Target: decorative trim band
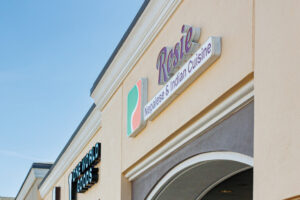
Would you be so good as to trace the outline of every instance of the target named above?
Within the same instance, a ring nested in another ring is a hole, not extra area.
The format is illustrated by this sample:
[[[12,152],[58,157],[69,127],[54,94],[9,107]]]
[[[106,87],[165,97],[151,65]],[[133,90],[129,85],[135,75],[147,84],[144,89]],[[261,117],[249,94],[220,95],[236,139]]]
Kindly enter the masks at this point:
[[[151,200],[158,192],[172,177],[177,176],[178,176],[180,172],[184,172],[184,170],[191,166],[198,166],[206,162],[206,161],[219,160],[223,160],[234,161],[246,164],[248,166],[236,171],[229,175],[230,176],[231,176],[247,169],[251,168],[252,165],[253,167],[253,158],[250,157],[245,155],[233,152],[208,152],[210,153],[205,153],[197,155],[181,163],[174,168],[163,177],[153,189],[146,199],[147,200]],[[223,179],[219,180],[220,183],[223,180],[228,177],[224,177]],[[200,199],[198,196],[197,200]]]
[[[190,141],[194,138],[203,134],[208,129],[218,123],[224,119],[229,115],[237,110],[246,104],[253,100],[254,94],[254,83],[252,79],[250,82],[249,82],[218,105],[202,117],[192,125],[181,133],[158,150],[144,160],[139,163],[131,169],[125,173],[125,177],[131,181],[135,179],[143,173],[165,158],[185,144]]]
[[[54,167],[51,172],[40,187],[39,189],[41,197],[44,198],[47,193],[51,191],[52,186],[54,186],[56,182],[60,179],[65,172],[70,166],[74,159],[79,155],[90,140],[96,133],[101,127],[101,114],[100,110],[96,108],[91,114],[83,126],[79,131],[70,145],[67,149]]]
[[[169,18],[173,13],[176,9],[182,0],[151,0],[144,12],[138,21],[127,39],[119,51],[114,60],[109,67],[106,73],[98,84],[91,96],[94,100],[95,104],[102,110],[112,95],[117,89],[134,66],[157,35],[163,27]]]
[[[38,178],[44,178],[49,169],[43,169],[35,168],[31,168],[31,169],[28,176],[25,181],[24,184],[21,189],[16,198],[16,200],[21,200],[25,199],[25,198],[28,193],[30,189],[34,184],[35,182]]]

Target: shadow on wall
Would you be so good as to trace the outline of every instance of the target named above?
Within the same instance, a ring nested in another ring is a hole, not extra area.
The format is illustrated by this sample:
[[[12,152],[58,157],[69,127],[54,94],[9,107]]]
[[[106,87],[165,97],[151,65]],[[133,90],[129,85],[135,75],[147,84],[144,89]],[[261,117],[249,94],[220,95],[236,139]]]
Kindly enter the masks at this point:
[[[300,200],[300,195],[298,195],[296,196],[284,199],[285,200]]]

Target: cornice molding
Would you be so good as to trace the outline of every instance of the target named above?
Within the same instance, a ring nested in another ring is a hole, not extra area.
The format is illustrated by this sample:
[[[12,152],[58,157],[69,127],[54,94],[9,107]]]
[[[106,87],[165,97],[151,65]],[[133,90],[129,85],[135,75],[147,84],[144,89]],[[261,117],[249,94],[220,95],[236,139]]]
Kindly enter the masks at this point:
[[[90,140],[96,133],[101,127],[101,114],[100,110],[96,108],[92,112],[87,119],[84,124],[80,129],[66,150],[57,162],[55,166],[52,169],[52,170],[46,178],[43,183],[40,187],[39,189],[41,197],[44,198],[47,193],[51,191],[52,188],[70,166],[76,157],[77,158],[87,144]]]
[[[32,186],[35,181],[35,178],[34,173],[32,168],[31,170],[27,178],[27,179],[24,184],[21,190],[16,198],[16,200],[21,200],[25,199],[25,197],[29,190]]]
[[[78,155],[91,138],[101,126],[100,120],[101,116],[100,112],[113,94],[139,59],[173,13],[182,0],[151,0],[124,43],[117,54],[115,58],[98,84],[91,96],[96,104],[96,108],[90,116],[67,149],[48,175],[39,189],[42,199],[48,193],[57,181],[63,174]]]
[[[16,200],[21,200],[25,199],[26,196],[31,188],[34,184],[37,179],[40,178],[44,178],[49,169],[45,169],[31,168],[31,169],[24,183],[24,184],[21,189],[16,198]]]
[[[253,101],[254,95],[254,83],[252,79],[251,81],[242,87],[214,108],[185,130],[163,146],[158,150],[126,172],[125,173],[125,177],[131,181],[136,179],[139,176],[174,152],[182,146],[190,141],[194,138],[199,136],[205,133],[205,131],[222,121],[228,116],[236,111],[251,101]]]
[[[182,0],[151,0],[124,43],[117,54],[95,89],[91,95],[94,100],[95,104],[102,110],[110,98],[114,93],[137,62],[154,39],[163,27],[169,18],[174,12]]]

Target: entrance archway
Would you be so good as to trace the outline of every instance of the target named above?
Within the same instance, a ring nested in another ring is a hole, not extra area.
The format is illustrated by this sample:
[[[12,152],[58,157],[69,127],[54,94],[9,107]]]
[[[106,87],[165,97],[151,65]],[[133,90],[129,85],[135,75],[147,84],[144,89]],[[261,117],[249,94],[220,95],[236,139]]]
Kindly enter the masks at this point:
[[[253,162],[253,158],[242,154],[231,152],[208,152],[210,153],[205,153],[194,156],[182,162],[176,166],[167,173],[162,178],[155,186],[147,196],[146,200],[201,200],[199,199],[208,200],[218,199],[219,195],[224,196],[228,199],[235,200],[233,197],[237,192],[233,193],[233,190],[239,189],[240,187],[247,191],[247,194],[240,192],[241,193],[252,199],[252,183],[253,175],[252,170]]]
[[[252,200],[253,198],[253,169],[249,169],[247,170],[239,173],[225,180],[218,185],[216,186],[204,196],[200,199],[203,200]]]

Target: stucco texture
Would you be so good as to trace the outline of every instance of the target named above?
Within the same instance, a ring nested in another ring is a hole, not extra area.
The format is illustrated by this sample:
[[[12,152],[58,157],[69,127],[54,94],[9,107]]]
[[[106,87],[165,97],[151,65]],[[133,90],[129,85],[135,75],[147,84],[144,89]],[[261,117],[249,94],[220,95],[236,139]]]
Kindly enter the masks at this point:
[[[254,81],[255,85],[255,117],[254,166],[254,200],[261,200],[270,199],[275,200],[284,199],[292,196],[299,195],[300,175],[299,170],[300,158],[299,154],[300,140],[300,128],[299,124],[300,116],[299,92],[300,80],[300,62],[299,58],[300,54],[300,41],[299,37],[300,33],[300,1],[296,0],[291,0],[287,1],[281,0],[260,0],[255,2],[255,77]]]
[[[99,181],[85,192],[77,195],[77,200],[96,199],[105,199],[116,200],[130,198],[130,194],[126,193],[126,191],[130,191],[130,186],[127,181],[122,179],[121,170],[121,114],[122,106],[121,108],[122,92],[120,88],[112,97],[109,103],[103,111],[102,123],[105,124],[92,138],[79,155],[72,163],[70,167],[66,171],[54,186],[61,187],[61,199],[69,199],[68,182],[68,177],[71,172],[88,152],[97,142],[101,142],[102,146],[101,148],[102,152],[101,162],[96,165],[99,169]],[[47,200],[52,200],[52,190],[50,190],[44,199]],[[120,188],[126,188],[125,192]],[[122,194],[125,198],[120,198]]]
[[[24,200],[41,200],[41,198],[38,191],[38,186],[42,180],[42,178],[37,178],[28,192],[25,197]]]
[[[122,102],[124,110],[123,115],[123,127],[126,127],[126,99],[129,91],[138,79],[142,78],[148,78],[148,101],[163,87],[157,84],[158,80],[158,72],[156,69],[156,61],[159,51],[165,46],[172,46],[181,39],[181,25],[186,24],[201,28],[201,32],[200,43],[203,44],[207,40],[209,36],[218,36],[222,37],[222,53],[220,58],[207,70],[200,76],[159,115],[153,121],[149,121],[145,129],[134,138],[127,137],[125,132],[122,133],[122,170],[123,172],[145,157],[147,153],[170,137],[173,133],[214,102],[227,91],[236,85],[247,76],[253,72],[253,65],[252,61],[253,55],[252,11],[253,2],[248,0],[213,0],[209,1],[203,0],[190,0],[182,2],[158,35],[130,73],[123,83],[124,93]]]

